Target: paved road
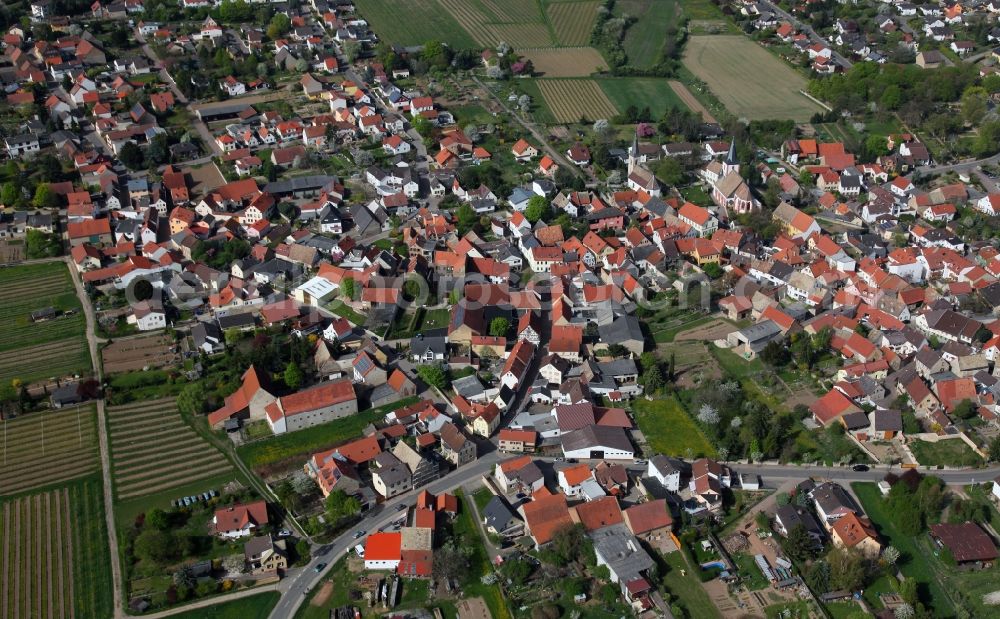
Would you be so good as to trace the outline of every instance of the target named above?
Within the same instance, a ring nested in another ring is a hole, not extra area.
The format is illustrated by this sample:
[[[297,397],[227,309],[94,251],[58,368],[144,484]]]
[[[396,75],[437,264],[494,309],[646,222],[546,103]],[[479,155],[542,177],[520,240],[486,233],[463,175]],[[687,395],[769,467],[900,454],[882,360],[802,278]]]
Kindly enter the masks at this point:
[[[992,165],[1000,162],[1000,154],[982,159],[965,161],[961,161],[956,164],[928,166],[920,166],[915,170],[922,174],[940,174],[951,171],[960,172],[968,172],[983,165]]]
[[[122,576],[118,559],[120,556],[114,514],[113,492],[111,482],[111,469],[107,434],[103,429],[107,427],[105,405],[104,400],[100,398],[97,403],[98,427],[102,429],[98,433],[100,455],[102,467],[103,495],[111,561],[113,585],[114,615],[116,619],[124,616],[122,601]],[[99,382],[103,382],[103,369],[98,356],[98,340],[95,333],[96,320],[92,306],[83,286],[80,278],[70,258],[66,256],[65,261],[71,273],[71,277],[86,318],[86,335],[94,374]]]
[[[363,528],[370,532],[376,531],[382,526],[400,517],[402,512],[397,511],[397,506],[402,504],[411,505],[417,493],[425,489],[434,494],[453,490],[466,484],[491,471],[499,458],[498,452],[494,451],[459,469],[433,483],[395,498],[385,503],[353,529],[346,532],[329,544],[313,549],[313,557],[306,568],[282,581],[280,588],[284,594],[270,615],[270,619],[285,619],[293,617],[304,601],[307,593],[323,579],[339,559],[361,541],[354,537],[356,529]],[[327,564],[319,573],[315,569],[318,564]]]

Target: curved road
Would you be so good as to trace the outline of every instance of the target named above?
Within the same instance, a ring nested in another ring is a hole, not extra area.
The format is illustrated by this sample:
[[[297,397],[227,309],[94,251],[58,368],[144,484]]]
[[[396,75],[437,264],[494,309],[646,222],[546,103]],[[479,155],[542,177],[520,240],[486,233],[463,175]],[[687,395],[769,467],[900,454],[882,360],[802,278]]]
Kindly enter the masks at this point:
[[[372,532],[400,517],[403,512],[397,510],[399,505],[412,506],[414,498],[419,492],[426,490],[435,494],[453,490],[466,484],[478,477],[491,471],[499,458],[499,452],[494,451],[432,483],[388,501],[375,509],[360,523],[337,538],[331,543],[314,548],[312,559],[305,568],[281,582],[282,597],[270,615],[270,619],[288,619],[294,616],[304,601],[308,592],[327,575],[338,560],[361,541],[355,537],[355,531],[362,529]],[[316,567],[321,564],[325,564],[323,569],[317,573]]]

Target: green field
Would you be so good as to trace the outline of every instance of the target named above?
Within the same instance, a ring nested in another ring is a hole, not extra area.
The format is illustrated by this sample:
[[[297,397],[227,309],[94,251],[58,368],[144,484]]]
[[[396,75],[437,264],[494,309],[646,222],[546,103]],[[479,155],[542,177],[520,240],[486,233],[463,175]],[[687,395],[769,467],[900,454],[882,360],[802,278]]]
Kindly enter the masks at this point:
[[[676,21],[678,7],[674,0],[618,0],[615,4],[615,15],[627,15],[637,20],[630,25],[625,35],[623,46],[628,58],[628,65],[640,68],[647,68],[657,64],[663,44],[663,33],[670,24]]]
[[[354,415],[312,427],[305,431],[293,432],[242,445],[237,449],[237,453],[246,465],[254,469],[258,469],[292,461],[298,466],[305,457],[315,452],[330,448],[353,438],[360,437],[364,427],[373,422],[383,418],[386,413],[415,403],[420,399],[416,397],[409,397],[381,407],[360,412]]]
[[[683,65],[708,86],[711,91],[734,116],[752,120],[791,119],[801,122],[808,121],[814,113],[822,111],[821,107],[800,93],[806,88],[806,78],[746,36],[740,35],[693,36],[688,39],[683,59]],[[768,79],[760,79],[765,74]]]
[[[910,448],[920,465],[939,466],[975,466],[983,463],[983,459],[961,440],[956,439],[942,440],[935,443],[918,440],[909,443]]]
[[[660,453],[671,456],[686,456],[689,449],[697,456],[715,456],[715,450],[690,416],[686,413],[678,400],[672,396],[653,400],[639,399],[634,402],[632,407],[637,424],[645,437],[651,451],[650,455]]]
[[[446,10],[435,0],[408,0],[404,2],[396,2],[392,0],[357,0],[355,4],[360,15],[368,22],[375,33],[382,39],[394,44],[405,45],[420,45],[430,40],[439,40],[457,48],[477,48],[476,42]]]
[[[0,600],[0,617],[13,619],[30,617],[45,618],[71,617],[101,619],[112,615],[112,591],[109,549],[107,543],[101,480],[99,475],[92,476],[36,494],[23,494],[3,502],[0,520],[0,580],[3,584]]]
[[[954,616],[954,609],[952,604],[934,573],[931,563],[933,559],[929,555],[925,546],[919,542],[926,541],[926,536],[911,537],[900,533],[891,519],[887,506],[876,484],[868,482],[857,482],[850,484],[864,510],[875,526],[885,545],[891,545],[900,551],[902,558],[898,564],[900,571],[908,578],[915,578],[924,592],[922,596],[933,616]]]
[[[269,591],[208,607],[179,613],[171,615],[178,619],[267,619],[271,611],[277,604],[280,598],[280,592]]]
[[[67,265],[61,261],[0,269],[0,329],[5,335],[0,341],[0,382],[6,382],[16,378],[29,382],[45,378],[64,376],[89,370],[91,363],[85,339],[85,319]],[[33,323],[30,318],[31,312],[52,306],[59,312],[74,311],[71,315],[64,314],[48,321]]]
[[[659,119],[669,107],[674,107],[684,110],[689,108],[680,100],[664,78],[597,78],[596,80],[604,92],[621,113],[631,105],[641,110],[647,107],[651,110],[652,119]]]

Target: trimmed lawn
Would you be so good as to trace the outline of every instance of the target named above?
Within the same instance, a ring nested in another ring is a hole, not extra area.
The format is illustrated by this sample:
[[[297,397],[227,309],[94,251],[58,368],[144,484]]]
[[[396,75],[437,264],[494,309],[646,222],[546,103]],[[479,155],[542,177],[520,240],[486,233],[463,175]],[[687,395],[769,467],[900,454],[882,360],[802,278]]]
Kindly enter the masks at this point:
[[[368,318],[356,312],[339,300],[335,300],[326,307],[334,313],[346,319],[356,325],[363,326]]]
[[[687,613],[686,616],[696,619],[715,619],[721,616],[695,574],[699,567],[693,567],[686,562],[683,552],[675,551],[664,556],[665,562],[671,567],[663,578],[663,583],[679,604],[683,606]],[[685,576],[680,572],[685,570]]]
[[[918,462],[923,465],[938,466],[976,466],[983,463],[983,459],[977,454],[963,441],[959,439],[940,440],[935,443],[917,440],[910,443],[910,447]]]
[[[255,469],[289,460],[297,460],[314,452],[340,444],[352,438],[359,437],[364,427],[381,418],[388,412],[416,403],[420,399],[414,396],[378,408],[366,410],[353,415],[301,431],[288,433],[241,446],[236,450],[239,457],[250,467]]]
[[[266,619],[279,600],[281,595],[277,592],[270,591],[209,607],[179,613],[174,615],[177,619]]]
[[[675,397],[670,396],[665,398],[651,400],[639,399],[634,402],[632,408],[638,425],[646,439],[652,453],[660,453],[672,456],[686,456],[689,449],[693,451],[695,456],[715,456],[715,449]]]
[[[902,556],[898,565],[901,572],[908,578],[913,578],[922,586],[924,602],[934,616],[953,616],[954,607],[935,575],[927,549],[917,540],[926,540],[926,536],[922,535],[915,538],[901,534],[891,519],[885,502],[876,484],[869,482],[854,482],[851,486],[866,513],[872,521],[885,544],[894,546],[899,550]]]

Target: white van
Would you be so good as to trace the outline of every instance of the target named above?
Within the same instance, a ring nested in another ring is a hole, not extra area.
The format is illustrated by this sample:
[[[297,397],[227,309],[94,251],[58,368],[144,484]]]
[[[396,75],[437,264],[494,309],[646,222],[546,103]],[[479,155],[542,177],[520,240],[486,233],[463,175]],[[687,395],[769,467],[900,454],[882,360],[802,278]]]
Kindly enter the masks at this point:
[[[365,554],[365,549],[363,545],[359,544],[354,547],[354,550],[358,557],[363,558],[364,558]]]

